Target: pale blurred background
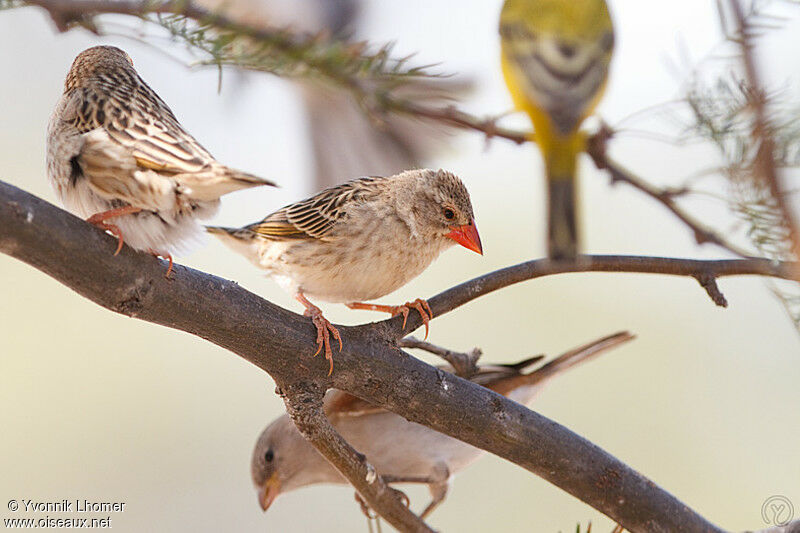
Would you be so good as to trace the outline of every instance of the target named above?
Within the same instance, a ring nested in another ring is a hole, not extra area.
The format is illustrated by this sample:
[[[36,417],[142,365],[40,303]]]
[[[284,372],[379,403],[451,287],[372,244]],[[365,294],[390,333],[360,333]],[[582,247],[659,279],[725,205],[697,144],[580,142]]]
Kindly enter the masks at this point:
[[[5,291],[0,316],[0,518],[45,516],[6,510],[8,499],[54,501],[64,498],[127,502],[126,510],[111,517],[115,531],[365,531],[367,526],[349,487],[319,486],[281,496],[265,516],[259,508],[249,475],[250,449],[264,425],[284,410],[270,378],[257,368],[202,339],[107,312],[24,264],[0,255],[0,277]],[[724,279],[719,284],[731,303],[729,309],[716,308],[694,280],[659,276],[597,274],[552,277],[509,288],[478,300],[433,322],[430,341],[457,349],[484,348],[485,361],[508,362],[542,352],[552,355],[623,328],[638,334],[638,340],[556,380],[533,408],[598,444],[722,527],[741,530],[762,528],[761,503],[776,493],[790,499],[800,515],[800,338],[780,304],[757,278]],[[242,225],[310,192],[313,168],[302,105],[293,85],[272,76],[225,74],[219,95],[215,70],[190,70],[156,50],[126,38],[99,38],[79,30],[59,35],[40,9],[0,12],[0,179],[55,202],[45,176],[44,153],[45,126],[73,57],[84,48],[105,42],[128,50],[142,76],[168,102],[184,125],[222,162],[277,180],[284,188],[232,195],[225,199],[217,222]],[[444,288],[494,269],[543,255],[543,204],[539,157],[534,148],[496,140],[488,146],[477,133],[458,133],[450,149],[427,164],[456,171],[470,188],[485,249],[484,258],[455,248],[386,302],[432,296]],[[613,124],[638,110],[676,98],[685,75],[684,58],[700,60],[720,41],[714,2],[610,0],[619,39],[609,89],[598,112]],[[511,108],[499,71],[496,23],[501,1],[430,2],[421,0],[385,0],[368,5],[362,34],[376,41],[397,40],[397,54],[419,52],[419,63],[443,61],[442,70],[472,74],[478,87],[465,106],[479,114],[500,113]],[[612,523],[596,511],[526,471],[488,455],[456,478],[447,501],[429,521],[443,531],[573,531],[577,522],[593,521],[596,531],[610,531]],[[691,235],[661,206],[624,186],[610,188],[605,177],[583,162],[583,218],[588,252],[725,257],[713,247],[696,248]],[[627,166],[658,182],[674,184],[715,164],[712,151],[697,146],[680,148],[628,134],[613,142],[613,154]],[[298,312],[300,306],[246,262],[212,241],[179,262],[234,280],[270,300]],[[796,19],[764,42],[772,79],[797,81],[798,24]],[[378,317],[327,304],[325,313],[334,321],[353,325]],[[427,492],[409,488],[416,509],[427,503]],[[725,212],[721,203],[693,204],[707,214]],[[164,44],[164,51],[186,59],[182,44]],[[627,122],[653,131],[668,121]],[[524,127],[523,117],[511,117],[504,123]]]

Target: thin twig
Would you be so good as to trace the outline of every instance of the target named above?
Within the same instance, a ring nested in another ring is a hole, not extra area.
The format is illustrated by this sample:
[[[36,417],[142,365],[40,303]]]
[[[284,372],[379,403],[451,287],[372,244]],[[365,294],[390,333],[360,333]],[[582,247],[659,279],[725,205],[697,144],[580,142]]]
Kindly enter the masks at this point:
[[[628,273],[655,274],[686,277],[702,280],[717,279],[723,277],[745,275],[756,275],[798,281],[800,277],[800,262],[782,262],[759,258],[708,260],[639,256],[583,255],[572,261],[554,261],[547,259],[537,259],[500,269],[465,282],[442,292],[427,300],[436,318],[475,299],[511,285],[547,276],[569,273]],[[423,324],[417,314],[408,316],[407,328],[415,329]],[[402,335],[402,318],[395,317],[387,320],[394,323],[397,336]],[[719,296],[710,295],[716,305],[723,305]]]
[[[417,339],[412,336],[403,338],[399,341],[398,345],[403,348],[411,348],[420,349],[436,355],[442,358],[452,366],[458,376],[468,380],[472,376],[478,371],[477,362],[482,355],[481,349],[475,347],[468,353],[462,352],[458,352]]]
[[[679,206],[675,199],[679,194],[652,185],[624,168],[607,156],[606,143],[612,134],[611,130],[604,125],[599,132],[587,140],[587,152],[597,168],[609,172],[612,182],[624,182],[643,192],[663,205],[693,231],[694,237],[698,244],[711,243],[723,248],[741,257],[747,257],[752,256],[748,252],[732,244],[702,223]]]
[[[385,103],[386,110],[398,113],[411,115],[421,118],[430,119],[462,129],[475,131],[483,133],[487,140],[497,137],[506,139],[518,144],[523,144],[527,142],[535,142],[535,136],[533,132],[518,131],[500,127],[496,123],[499,117],[493,117],[482,119],[463,111],[452,105],[444,107],[433,107],[419,105],[407,100],[394,100],[388,99]]]
[[[800,237],[796,218],[784,192],[784,187],[778,174],[775,162],[775,140],[773,134],[774,129],[768,117],[766,92],[763,86],[754,55],[753,29],[741,6],[740,0],[728,0],[737,25],[734,41],[738,43],[741,49],[741,57],[744,65],[748,88],[746,93],[754,114],[754,121],[752,133],[752,140],[758,147],[753,167],[757,177],[766,182],[787,226],[795,258],[800,258]]]

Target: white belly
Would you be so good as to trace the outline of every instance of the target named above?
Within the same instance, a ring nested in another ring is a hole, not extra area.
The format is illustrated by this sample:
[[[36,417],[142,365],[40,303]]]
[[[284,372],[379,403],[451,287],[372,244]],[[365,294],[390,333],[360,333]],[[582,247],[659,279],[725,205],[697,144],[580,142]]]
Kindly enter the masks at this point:
[[[175,254],[184,252],[201,242],[204,232],[194,213],[182,214],[174,212],[160,216],[148,211],[107,219],[107,223],[115,225],[120,229],[125,243],[135,249],[143,251],[151,251],[163,254]],[[66,209],[83,218],[112,209],[116,206],[92,192],[85,181],[79,178],[73,186],[56,187],[56,191]],[[218,202],[200,210],[203,217],[213,216],[218,206]]]
[[[374,300],[392,292],[404,285],[423,271],[439,255],[440,249],[436,247],[401,245],[388,247],[385,242],[380,244],[369,238],[363,239],[340,239],[328,242],[299,241],[272,245],[263,243],[262,266],[287,289],[295,291],[301,290],[309,297],[336,303],[348,303],[358,301]]]

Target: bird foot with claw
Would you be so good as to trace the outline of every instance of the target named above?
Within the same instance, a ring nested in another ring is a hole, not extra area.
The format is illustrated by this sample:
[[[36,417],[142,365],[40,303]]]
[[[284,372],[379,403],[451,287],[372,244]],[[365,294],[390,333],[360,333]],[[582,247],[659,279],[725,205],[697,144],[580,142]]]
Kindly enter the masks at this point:
[[[357,491],[354,493],[355,499],[359,504],[363,513],[367,518],[372,519],[378,517],[372,510],[366,502]],[[405,506],[405,507],[410,508],[410,499],[403,491],[396,489],[392,487],[388,487],[401,501]]]
[[[93,220],[96,215],[94,215],[86,220],[89,223],[102,230],[107,231],[117,238],[118,242],[118,245],[113,255],[115,256],[119,254],[122,249],[124,242],[123,236],[121,231],[118,226],[112,224],[108,224],[100,220]]]
[[[332,375],[333,365],[333,359],[332,350],[330,344],[330,339],[331,333],[339,344],[340,353],[343,347],[341,337],[337,328],[332,325],[323,315],[320,309],[305,298],[303,294],[299,293],[295,298],[302,303],[306,308],[303,316],[310,317],[317,330],[316,342],[318,347],[313,356],[317,356],[323,350],[326,359],[330,365],[328,375]]]
[[[410,500],[408,496],[402,491],[392,488],[394,487],[389,487],[407,508],[410,508]]]
[[[140,212],[140,208],[129,206],[118,208],[94,214],[86,219],[87,222],[101,229],[109,232],[118,239],[118,245],[114,254],[115,256],[119,254],[124,244],[122,233],[119,227],[115,225],[106,223],[108,219]]]
[[[373,512],[366,502],[361,496],[358,492],[354,492],[354,497],[356,501],[359,505],[363,514],[370,520],[378,518],[378,515]]]
[[[411,307],[415,309],[419,312],[425,327],[425,339],[427,339],[429,331],[429,323],[433,316],[432,310],[426,300],[419,298],[411,302],[407,302],[403,305],[395,306],[357,302],[346,304],[350,309],[370,310],[390,313],[392,316],[403,315],[403,330],[405,327]]]
[[[153,250],[148,250],[148,252],[155,257],[163,259],[168,261],[168,267],[165,276],[166,279],[171,280],[170,275],[173,270],[173,266],[174,262],[171,254],[167,253],[166,254],[157,252]]]

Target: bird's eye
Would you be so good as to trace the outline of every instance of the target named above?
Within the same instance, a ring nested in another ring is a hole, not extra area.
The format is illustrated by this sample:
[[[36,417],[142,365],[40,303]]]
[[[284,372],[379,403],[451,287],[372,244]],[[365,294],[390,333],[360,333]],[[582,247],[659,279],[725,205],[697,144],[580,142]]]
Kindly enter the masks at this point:
[[[265,455],[264,458],[266,463],[270,463],[272,462],[274,458],[274,454],[272,450],[268,450]]]
[[[445,208],[443,213],[446,219],[451,220],[455,218],[455,214],[453,210],[448,208]]]

